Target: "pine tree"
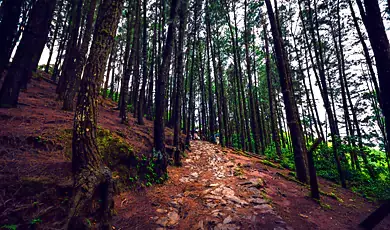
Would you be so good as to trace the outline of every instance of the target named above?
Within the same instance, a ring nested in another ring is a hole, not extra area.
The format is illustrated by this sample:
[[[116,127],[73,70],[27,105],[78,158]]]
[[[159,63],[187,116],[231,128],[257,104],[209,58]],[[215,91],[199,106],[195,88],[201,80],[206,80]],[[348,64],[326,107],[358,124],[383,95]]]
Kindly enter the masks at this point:
[[[72,169],[74,177],[74,186],[70,203],[69,214],[66,223],[65,229],[76,229],[85,228],[87,223],[84,223],[85,217],[85,211],[92,200],[96,190],[100,185],[101,217],[100,221],[102,229],[111,229],[111,210],[113,207],[113,183],[110,169],[104,165],[96,143],[97,121],[99,86],[103,80],[105,66],[114,42],[117,27],[122,11],[124,0],[105,0],[99,7],[99,12],[96,21],[94,36],[83,77],[80,84],[80,88],[77,100],[73,131],[72,148]]]

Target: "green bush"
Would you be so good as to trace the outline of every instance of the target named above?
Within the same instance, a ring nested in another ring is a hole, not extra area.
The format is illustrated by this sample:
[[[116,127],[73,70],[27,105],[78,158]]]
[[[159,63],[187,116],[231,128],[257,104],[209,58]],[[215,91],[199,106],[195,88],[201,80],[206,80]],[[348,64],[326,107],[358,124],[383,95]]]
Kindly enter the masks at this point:
[[[373,170],[376,176],[375,178],[371,178],[361,156],[358,157],[361,171],[351,168],[350,163],[351,165],[350,153],[355,150],[358,154],[359,150],[348,145],[342,144],[337,151],[339,155],[345,155],[347,163],[343,163],[343,168],[345,171],[345,177],[347,182],[347,186],[353,191],[364,197],[371,198],[378,200],[383,200],[390,199],[390,181],[389,170],[387,167],[386,156],[384,152],[373,148],[367,147],[364,148],[364,152],[367,156],[369,165]],[[330,143],[320,145],[317,151],[313,153],[314,161],[317,173],[316,175],[336,183],[340,183],[339,179],[339,175],[334,158],[332,147]],[[276,153],[276,149],[274,143],[271,143],[265,150],[265,155],[270,161],[279,162],[282,167],[295,171],[294,154],[287,148],[282,148],[282,157],[280,158]],[[312,145],[310,142],[308,148]]]

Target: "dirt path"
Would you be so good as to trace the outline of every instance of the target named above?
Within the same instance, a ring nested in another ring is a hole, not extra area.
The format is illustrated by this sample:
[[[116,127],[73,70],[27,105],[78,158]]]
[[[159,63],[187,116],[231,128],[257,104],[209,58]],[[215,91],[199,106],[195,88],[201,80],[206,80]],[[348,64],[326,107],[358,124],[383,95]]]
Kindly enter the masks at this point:
[[[141,209],[146,209],[137,214],[137,209],[129,201],[137,202],[138,197],[129,194],[121,196],[121,202],[116,202],[119,206],[119,218],[124,217],[117,225],[120,229],[131,229],[153,228],[162,229],[166,228],[187,229],[281,229],[291,229],[269,203],[262,191],[264,184],[261,179],[242,175],[242,168],[248,168],[252,166],[236,164],[216,146],[206,142],[194,141],[192,145],[192,151],[185,160],[182,168],[174,168],[170,170],[171,179],[167,185],[158,187],[147,192],[148,201],[154,200],[151,204],[145,202]],[[138,214],[149,215],[150,223],[146,226],[137,218]]]

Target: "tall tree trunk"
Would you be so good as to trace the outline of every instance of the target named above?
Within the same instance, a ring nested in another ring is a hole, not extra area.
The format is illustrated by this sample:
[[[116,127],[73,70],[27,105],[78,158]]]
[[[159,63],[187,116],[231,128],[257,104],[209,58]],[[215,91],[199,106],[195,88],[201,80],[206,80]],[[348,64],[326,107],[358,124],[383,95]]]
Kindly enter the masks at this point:
[[[112,52],[114,59],[113,57],[112,65],[111,69],[112,68],[110,84],[110,92],[108,96],[108,98],[109,98],[115,101],[113,97],[114,95],[115,75],[115,71],[116,63],[115,59],[117,58],[117,48],[118,48],[116,43],[114,43],[113,52]],[[108,75],[107,77],[109,77]]]
[[[308,11],[309,18],[310,34],[311,32],[312,40],[314,45],[315,57],[318,64],[319,77],[320,78],[316,80],[321,84],[322,90],[321,94],[324,102],[324,106],[326,111],[329,122],[331,132],[332,140],[332,148],[338,171],[342,187],[346,188],[346,185],[343,166],[342,167],[338,151],[340,143],[339,136],[339,131],[336,122],[334,112],[336,111],[332,111],[332,104],[329,98],[328,86],[326,81],[324,60],[323,55],[322,45],[318,45],[322,42],[321,41],[319,33],[319,25],[317,15],[317,9],[316,2],[314,2],[314,9],[315,17],[313,21],[313,11],[311,8],[311,2],[312,1],[308,0],[309,12]]]
[[[251,60],[249,52],[249,40],[250,32],[248,27],[247,16],[247,0],[245,0],[245,6],[244,23],[245,29],[244,33],[245,47],[247,74],[248,79],[249,83],[249,87],[248,91],[249,95],[250,120],[251,129],[255,144],[255,153],[259,154],[264,152],[264,146],[260,145],[259,131],[258,122],[256,118],[255,111],[255,105],[253,95],[252,70],[251,72]]]
[[[273,82],[271,78],[271,69],[269,53],[268,37],[267,34],[266,26],[264,24],[264,33],[265,49],[266,67],[266,71],[268,88],[269,104],[270,110],[271,124],[272,134],[272,138],[275,144],[276,152],[279,157],[282,157],[282,154],[280,144],[280,140],[278,131],[277,127],[276,114],[274,106],[274,95]]]
[[[213,43],[210,39],[210,46],[211,54],[213,62],[214,81],[215,83],[215,91],[217,102],[217,113],[218,119],[219,133],[219,138],[221,146],[225,147],[225,141],[222,117],[222,106],[220,90],[220,86],[218,81],[219,77],[218,68],[216,60],[218,58],[216,57],[215,44],[213,47]],[[209,35],[211,38],[211,31],[209,31],[210,35]]]
[[[71,3],[68,3],[66,9],[66,14],[65,19],[63,23],[61,37],[60,35],[61,38],[58,50],[57,51],[57,55],[55,63],[53,68],[53,72],[51,78],[53,81],[57,82],[57,78],[59,74],[60,70],[60,66],[63,55],[63,53],[65,49],[66,42],[68,39],[70,27],[66,22],[67,22],[69,17],[70,17],[71,13],[70,11]]]
[[[62,66],[62,70],[56,91],[58,95],[58,100],[64,100],[66,92],[69,86],[73,83],[74,79],[71,77],[74,77],[75,73],[77,58],[77,54],[79,51],[77,44],[78,39],[81,20],[82,15],[81,14],[84,0],[72,0],[72,13],[70,17],[70,22],[69,40],[67,41],[64,61]]]
[[[105,66],[112,46],[114,42],[116,31],[121,14],[124,0],[104,0],[100,6],[95,29],[94,38],[84,74],[80,86],[80,91],[78,96],[74,121],[73,137],[72,142],[72,169],[74,177],[74,187],[71,200],[69,213],[65,228],[68,229],[83,229],[88,226],[85,222],[87,208],[97,191],[100,196],[101,212],[100,227],[103,229],[111,229],[111,213],[113,206],[113,185],[111,171],[106,167],[102,161],[101,153],[99,153],[96,140],[99,86],[103,80]]]
[[[206,132],[205,133],[206,123],[206,113],[205,98],[206,94],[205,89],[204,72],[204,59],[203,57],[201,43],[199,45],[199,58],[200,72],[199,76],[200,92],[200,98],[201,96],[200,103],[200,110],[201,117],[200,122],[201,126],[201,138],[204,139]]]
[[[292,82],[288,64],[284,49],[283,48],[283,42],[278,29],[276,22],[275,17],[270,0],[265,0],[267,8],[272,31],[277,62],[278,69],[283,96],[287,117],[288,125],[291,133],[293,145],[295,166],[298,180],[305,183],[307,182],[307,175],[305,162],[306,152],[306,148],[304,140],[301,126],[299,120],[299,116],[297,106],[294,97],[292,89]]]
[[[315,116],[318,126],[319,133],[318,134],[319,137],[322,137],[323,140],[326,140],[325,137],[322,126],[317,107],[317,104],[314,96],[313,87],[311,80],[311,77],[310,70],[307,58],[307,53],[305,50],[305,64],[307,69],[307,73],[309,82],[309,85],[310,95],[313,102],[314,111]]]
[[[153,29],[152,48],[152,57],[150,66],[149,79],[148,96],[147,115],[148,119],[152,120],[153,116],[153,98],[154,78],[154,72],[155,66],[158,66],[158,63],[155,63],[157,54],[157,34],[158,16],[157,12],[158,12],[157,0],[156,0],[155,9],[155,16]]]
[[[388,76],[390,75],[390,45],[386,33],[381,14],[381,11],[377,0],[364,0],[365,10],[362,5],[361,0],[357,0],[357,2],[364,24],[366,28],[373,51],[375,57],[377,70],[380,86],[380,96],[382,104],[382,111],[385,117],[385,124],[387,139],[390,135],[390,91],[385,88],[390,84],[390,80]],[[387,149],[387,158],[390,159],[390,153]]]
[[[208,138],[211,142],[215,143],[215,116],[214,101],[214,97],[212,83],[211,77],[210,56],[210,50],[209,46],[210,42],[210,12],[208,0],[206,0],[206,25],[207,29],[206,34],[206,42],[207,62],[207,76],[208,86],[208,90],[209,118],[209,130],[210,134]]]
[[[352,19],[353,19],[357,34],[358,34],[359,40],[362,46],[364,55],[365,57],[366,63],[368,67],[370,75],[375,87],[375,91],[380,107],[382,108],[383,106],[380,95],[380,91],[378,83],[375,72],[374,71],[373,65],[370,53],[364,38],[359,24],[358,19],[356,16],[354,8],[351,0],[347,0],[350,8]],[[364,14],[362,16],[364,20]],[[364,13],[364,12],[361,11],[361,13]]]
[[[144,107],[145,95],[147,79],[148,70],[147,65],[147,51],[148,47],[147,38],[147,21],[146,16],[147,18],[147,13],[146,0],[143,0],[143,30],[142,45],[143,49],[142,51],[143,57],[142,55],[143,64],[142,68],[143,72],[143,77],[140,94],[139,96],[138,107],[137,119],[139,124],[143,125],[144,123],[143,117],[144,115]]]
[[[218,75],[220,86],[220,95],[221,117],[221,121],[223,124],[221,130],[221,134],[223,131],[224,142],[224,146],[227,146],[229,142],[228,121],[228,115],[226,97],[227,97],[225,93],[225,84],[224,82],[222,62],[220,51],[220,46],[218,42],[217,41],[216,49],[217,51],[216,56],[217,54],[218,64]],[[219,32],[218,30],[214,33],[219,37]]]
[[[109,82],[110,80],[111,70],[111,68],[114,73],[115,71],[113,67],[114,58],[116,51],[116,44],[114,43],[108,62],[106,78],[104,82],[103,93],[103,98],[105,99],[107,98],[107,94]]]
[[[141,32],[140,28],[141,20],[140,11],[141,13],[141,0],[138,0],[136,14],[135,31],[133,40],[133,44],[130,59],[130,64],[133,63],[132,66],[132,79],[133,77],[132,82],[133,92],[131,98],[129,98],[129,102],[130,104],[130,101],[134,111],[133,116],[135,118],[137,114],[139,108],[138,107],[139,90],[140,80],[140,76],[139,72],[141,55],[140,40]]]
[[[246,101],[244,89],[243,74],[242,69],[240,64],[238,64],[238,70],[239,90],[242,102],[242,106],[244,115],[243,119],[244,121],[244,128],[246,140],[247,141],[245,150],[252,151],[252,148],[249,122],[248,121],[248,117],[249,119],[246,103]],[[238,28],[237,24],[235,3],[233,3],[233,11],[235,30],[235,42],[237,59],[237,63],[241,63],[241,55],[239,51],[240,49],[238,41]]]
[[[233,54],[234,72],[234,77],[235,75],[234,81],[236,82],[236,86],[235,88],[237,91],[237,100],[239,116],[240,126],[240,132],[239,137],[240,135],[241,146],[243,150],[247,149],[246,144],[246,140],[245,136],[246,134],[245,130],[244,117],[243,111],[245,109],[243,108],[240,90],[241,89],[238,78],[239,78],[239,70],[238,66],[239,66],[238,54],[233,28],[230,22],[230,17],[228,11],[227,13],[226,20],[227,20],[229,27],[230,36],[233,50]]]
[[[194,5],[194,21],[193,38],[192,43],[191,64],[190,74],[189,87],[189,91],[190,89],[189,95],[188,116],[187,130],[188,132],[186,138],[186,145],[190,147],[191,134],[193,138],[194,132],[193,134],[195,126],[194,128],[195,120],[194,122],[195,109],[194,88],[195,68],[195,61],[196,63],[195,56],[198,33],[198,13],[199,0],[195,0]]]
[[[254,56],[254,66],[253,70],[254,74],[255,85],[254,85],[256,89],[255,92],[254,101],[255,99],[255,113],[258,124],[259,130],[259,135],[261,146],[263,146],[264,151],[266,147],[264,141],[264,136],[265,128],[263,125],[263,116],[262,118],[263,113],[264,112],[260,111],[260,105],[259,103],[260,99],[258,94],[259,88],[260,83],[256,75],[256,61],[255,57],[257,56]],[[276,121],[276,116],[275,118],[275,123]]]
[[[134,57],[131,56],[135,54],[133,46],[135,46],[135,36],[137,27],[135,27],[133,39],[132,38],[131,29],[133,24],[132,22],[133,18],[129,16],[131,15],[128,11],[127,20],[127,25],[126,44],[124,60],[124,71],[123,80],[121,85],[120,106],[120,112],[119,116],[121,117],[121,122],[123,123],[127,123],[127,104],[129,92],[129,85],[130,77],[132,69],[132,64]],[[129,4],[129,9],[130,11],[131,7]],[[136,10],[138,6],[135,6]],[[135,14],[138,15],[138,13]]]
[[[62,16],[61,12],[64,2],[62,1],[60,1],[58,5],[58,11],[56,19],[56,23],[53,36],[53,42],[50,48],[49,55],[47,63],[45,67],[45,72],[48,73],[49,73],[50,61],[51,63],[52,56],[54,52],[55,45],[58,35],[59,30],[62,25]]]
[[[0,78],[1,80],[4,69],[9,63],[10,56],[14,47],[13,46],[13,42],[16,36],[19,20],[24,0],[4,0],[1,6],[3,14],[2,15],[0,25],[1,36],[0,37]]]
[[[53,0],[38,0],[34,5],[30,15],[29,21],[26,28],[15,55],[11,66],[5,79],[0,92],[0,107],[16,107],[18,103],[19,94],[21,87],[30,77],[34,68],[35,68],[34,63],[35,58],[40,57],[46,43],[50,27],[50,23],[52,18],[56,2]]]
[[[159,177],[165,177],[167,170],[167,158],[165,150],[165,135],[164,130],[165,124],[164,120],[165,108],[165,97],[166,85],[165,85],[169,72],[171,58],[173,47],[172,49],[174,34],[176,17],[178,5],[179,5],[178,0],[171,0],[170,19],[170,23],[168,29],[166,40],[162,57],[162,61],[161,65],[159,69],[157,82],[156,87],[156,95],[155,99],[156,109],[156,116],[154,122],[154,146],[155,150],[158,154],[158,158],[156,162],[156,172]]]
[[[184,50],[183,50],[186,32],[187,22],[187,17],[188,13],[187,10],[188,4],[188,0],[183,0],[180,6],[179,16],[180,22],[179,27],[178,42],[177,71],[177,92],[174,103],[174,115],[173,113],[174,121],[174,141],[173,143],[176,149],[174,157],[175,165],[181,165],[180,153],[183,149],[180,148],[180,135],[181,113],[181,104],[183,96],[182,97],[183,86],[184,74],[183,74]]]
[[[69,111],[73,110],[74,99],[80,83],[81,77],[85,64],[87,57],[86,57],[92,36],[93,32],[93,24],[97,0],[90,0],[89,5],[88,14],[86,20],[86,26],[82,43],[80,50],[76,50],[75,56],[74,56],[76,60],[74,73],[72,72],[75,76],[69,76],[70,80],[66,91],[63,105],[63,109]],[[110,51],[112,48],[110,46]],[[106,63],[103,64],[106,66]]]

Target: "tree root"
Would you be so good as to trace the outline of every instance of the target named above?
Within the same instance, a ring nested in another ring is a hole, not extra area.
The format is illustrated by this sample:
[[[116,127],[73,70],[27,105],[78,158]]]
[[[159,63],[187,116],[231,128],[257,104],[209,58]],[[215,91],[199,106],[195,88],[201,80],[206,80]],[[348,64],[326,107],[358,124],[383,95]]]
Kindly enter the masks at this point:
[[[100,222],[100,226],[96,226],[100,229],[111,229],[111,218],[112,220],[111,210],[113,207],[113,196],[114,190],[113,181],[110,169],[106,167],[101,167],[100,169],[88,168],[83,169],[75,175],[75,182],[72,199],[70,203],[69,216],[67,217],[64,229],[91,229],[91,223],[88,219],[88,209],[94,200],[95,195],[97,195],[96,200],[100,200],[100,207],[98,211]]]

